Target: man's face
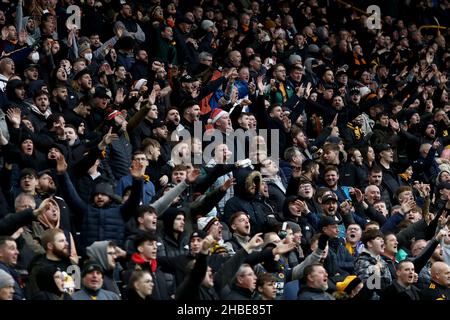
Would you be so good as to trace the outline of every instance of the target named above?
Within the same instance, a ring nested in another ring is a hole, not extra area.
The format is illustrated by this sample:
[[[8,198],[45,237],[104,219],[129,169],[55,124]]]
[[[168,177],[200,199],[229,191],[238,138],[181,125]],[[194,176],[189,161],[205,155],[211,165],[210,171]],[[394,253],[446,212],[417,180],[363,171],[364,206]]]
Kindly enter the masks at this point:
[[[274,77],[275,75],[276,80],[281,81],[285,81],[286,79],[286,70],[284,66],[278,66],[274,72]]]
[[[227,145],[226,144],[222,144],[218,146],[217,146],[215,150],[215,155],[214,160],[215,158],[216,163],[221,164],[225,164],[230,159],[232,154]]]
[[[64,130],[65,136],[69,143],[69,146],[73,146],[75,142],[78,137],[74,129],[70,127],[65,127]]]
[[[174,221],[173,226],[173,230],[176,232],[182,233],[184,230],[185,223],[185,219],[184,215],[178,215]]]
[[[361,152],[358,150],[356,150],[353,155],[353,159],[352,159],[357,166],[362,165],[363,158]]]
[[[60,87],[56,89],[55,88],[55,93],[57,98],[61,101],[67,101],[68,97],[68,93],[67,88]]]
[[[110,201],[110,197],[107,195],[100,193],[99,193],[94,196],[94,202],[97,207],[102,207],[107,205]]]
[[[142,225],[143,225],[144,229],[148,231],[152,231],[156,230],[157,224],[157,217],[156,213],[152,212],[145,212],[143,216],[138,218],[138,222]]]
[[[38,73],[38,69],[35,67],[31,67],[33,68],[29,68],[23,73],[25,73],[25,77],[30,80],[33,81],[33,80],[37,80],[39,75]]]
[[[82,281],[84,286],[89,289],[92,290],[96,291],[100,289],[103,285],[103,277],[102,273],[96,270],[95,270],[88,273],[83,277]]]
[[[326,183],[328,187],[333,188],[337,185],[339,178],[339,176],[336,171],[332,170],[331,170],[327,172],[324,177],[325,183]]]
[[[385,246],[385,253],[394,254],[396,254],[398,251],[398,242],[396,236],[392,234],[393,235],[389,235],[386,237]]]
[[[223,227],[222,225],[219,221],[215,221],[212,225],[208,231],[208,235],[212,235],[213,239],[217,241],[221,241],[222,239],[222,231]]]
[[[215,123],[215,127],[221,131],[225,133],[227,133],[231,131],[232,130],[232,126],[230,117],[227,115],[222,115]]]
[[[241,59],[242,61],[241,53],[238,51],[232,51],[231,53],[230,51],[229,59],[232,65],[237,68],[241,65]]]
[[[318,289],[326,291],[328,288],[328,274],[324,267],[320,266],[316,266],[315,268],[314,266],[314,271],[309,275],[308,276],[308,286]]]
[[[407,190],[402,192],[398,195],[398,198],[400,204],[413,200],[414,200],[414,196],[412,191],[411,190]]]
[[[117,254],[114,246],[107,245],[107,259],[108,265],[110,268],[110,270],[114,269],[116,265],[116,262]]]
[[[17,264],[17,260],[19,253],[17,246],[15,241],[7,240],[4,245],[0,248],[0,262],[2,262],[8,266],[14,266]]]
[[[446,265],[443,265],[442,269],[440,271],[437,275],[435,281],[436,279],[438,283],[447,287],[447,289],[450,285],[450,266]]]
[[[168,137],[168,130],[166,126],[164,125],[165,126],[158,127],[154,129],[154,133],[157,138],[167,139]]]
[[[260,287],[258,288],[258,292],[265,298],[270,300],[274,300],[276,297],[277,290],[275,285],[275,281],[271,281],[269,282],[265,282],[262,287]]]
[[[333,71],[329,70],[327,71],[326,71],[323,77],[323,80],[327,83],[331,84],[334,83],[334,78]]]
[[[329,149],[324,152],[322,157],[325,164],[334,164],[338,158],[338,154],[336,151]]]
[[[51,176],[47,174],[43,174],[39,179],[38,181],[39,183],[39,190],[43,192],[52,193],[56,192],[56,186]]]
[[[92,79],[90,75],[89,74],[85,74],[78,80],[80,87],[84,90],[88,90],[92,89]]]
[[[199,120],[200,114],[200,109],[199,105],[195,105],[190,108],[189,107],[188,114],[189,118],[187,119],[190,120],[192,122]]]
[[[21,190],[26,193],[34,193],[39,183],[35,176],[33,175],[26,175],[21,178],[20,183]]]
[[[381,186],[382,178],[382,172],[372,172],[369,176],[369,183],[370,185]]]
[[[386,206],[386,203],[379,201],[373,205],[374,209],[378,211],[378,212],[382,214],[386,217],[387,217],[388,213],[389,213]]]
[[[297,82],[300,82],[302,78],[303,73],[301,73],[303,72],[297,69],[294,69],[290,74],[292,79]]]
[[[253,292],[255,290],[256,286],[256,282],[257,278],[252,268],[248,267],[247,267],[243,269],[243,274],[238,277],[237,279],[237,283],[239,287],[243,288],[248,289]]]
[[[377,255],[381,255],[384,251],[385,247],[384,241],[382,237],[378,237],[372,240],[367,243],[368,250],[370,250],[373,254]]]
[[[249,219],[247,215],[241,214],[240,216],[236,218],[231,226],[232,230],[236,233],[242,236],[246,236],[250,235],[250,223]]]
[[[275,119],[283,120],[283,112],[281,107],[279,106],[275,106],[270,113],[270,116]]]
[[[337,96],[333,98],[332,106],[337,110],[338,110],[338,111],[343,109],[344,107],[344,103],[342,97],[338,96]]]
[[[132,9],[130,5],[123,5],[121,11],[124,17],[128,18],[132,16]]]
[[[367,188],[365,194],[366,200],[367,200],[369,204],[373,205],[375,202],[380,200],[381,199],[380,190],[377,186],[373,185],[372,185],[368,187]]]
[[[311,199],[313,195],[313,188],[311,184],[312,183],[304,183],[300,185],[299,184],[299,188],[298,192],[299,196],[305,199]]]
[[[0,289],[0,301],[5,300],[13,300],[13,295],[14,297],[15,290],[13,285],[9,286],[6,286]]]
[[[433,124],[429,124],[427,127],[425,132],[427,136],[431,138],[435,138],[436,134],[436,132],[435,128]]]
[[[49,100],[47,95],[42,95],[35,98],[35,104],[41,112],[46,112],[50,104]]]
[[[138,247],[139,253],[147,260],[152,260],[156,259],[157,255],[157,242],[155,241],[145,241]]]
[[[181,183],[181,182],[185,181],[187,173],[183,170],[181,171],[173,171],[172,174],[172,183],[177,184]]]
[[[167,115],[166,120],[170,121],[176,125],[178,125],[180,122],[180,116],[178,111],[173,109],[169,111]]]
[[[62,232],[55,234],[55,240],[51,243],[51,247],[49,248],[53,254],[61,259],[66,258],[70,256],[69,248],[69,244],[67,241],[65,234]]]
[[[397,280],[401,283],[405,285],[412,285],[414,281],[414,275],[415,271],[414,264],[411,262],[405,262],[400,265],[396,272]]]
[[[323,233],[327,235],[331,238],[333,239],[338,237],[339,233],[339,229],[337,224],[332,224],[327,226],[326,226],[322,228]],[[338,203],[336,202],[335,202],[336,204]]]
[[[201,251],[203,240],[202,238],[198,237],[193,237],[190,242],[190,247],[191,251],[193,254],[197,254]]]
[[[240,126],[244,129],[247,130],[249,129],[250,121],[249,117],[248,115],[244,115],[240,117],[238,121]]]
[[[90,38],[90,45],[95,47],[99,47],[101,44],[100,40],[99,35],[91,35]]]
[[[351,243],[356,243],[361,240],[362,230],[360,226],[356,224],[352,224],[350,225],[349,225],[346,231],[346,241],[350,242]]]

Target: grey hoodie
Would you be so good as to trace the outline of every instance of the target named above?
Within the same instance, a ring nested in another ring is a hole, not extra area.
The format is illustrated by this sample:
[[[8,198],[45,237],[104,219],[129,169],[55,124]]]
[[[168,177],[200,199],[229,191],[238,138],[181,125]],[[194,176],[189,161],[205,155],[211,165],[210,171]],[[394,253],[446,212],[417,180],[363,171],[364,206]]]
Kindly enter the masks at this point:
[[[113,274],[114,268],[111,268],[108,263],[108,256],[107,252],[110,241],[106,240],[104,241],[96,241],[86,248],[86,252],[89,259],[95,261],[102,267],[103,271],[103,284],[102,288],[106,290],[112,291],[120,296],[120,292],[119,288],[113,278]]]

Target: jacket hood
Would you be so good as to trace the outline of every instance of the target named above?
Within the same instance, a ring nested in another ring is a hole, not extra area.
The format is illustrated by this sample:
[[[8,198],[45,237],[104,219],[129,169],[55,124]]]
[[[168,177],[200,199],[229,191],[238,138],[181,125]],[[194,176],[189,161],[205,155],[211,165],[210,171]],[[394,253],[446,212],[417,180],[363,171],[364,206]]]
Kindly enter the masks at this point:
[[[107,249],[110,242],[111,241],[97,241],[85,249],[88,257],[92,260],[95,260],[102,268],[104,272],[105,272],[111,269],[111,268],[108,264]]]
[[[256,197],[259,193],[260,188],[262,179],[261,173],[257,171],[253,171],[247,168],[242,168],[244,169],[240,169],[233,171],[233,175],[236,179],[236,184],[234,188],[235,195],[240,197],[247,198],[252,198]],[[256,186],[256,191],[254,195],[250,194],[248,190],[249,190],[253,182]]]
[[[165,234],[169,236],[169,237],[173,239],[173,231],[174,233],[173,226],[174,222],[177,216],[180,215],[186,216],[184,209],[181,207],[176,208],[172,207],[171,207],[166,210],[162,216]]]

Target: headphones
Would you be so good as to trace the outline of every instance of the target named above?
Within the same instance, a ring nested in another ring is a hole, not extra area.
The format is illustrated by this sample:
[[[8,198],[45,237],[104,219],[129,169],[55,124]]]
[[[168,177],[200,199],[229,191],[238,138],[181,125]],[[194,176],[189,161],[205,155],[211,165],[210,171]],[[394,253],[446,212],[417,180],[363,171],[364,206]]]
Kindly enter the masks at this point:
[[[288,234],[286,229],[287,229],[288,222],[287,224],[287,222],[283,222],[282,228],[278,233],[278,235],[280,238],[282,240],[286,238]]]

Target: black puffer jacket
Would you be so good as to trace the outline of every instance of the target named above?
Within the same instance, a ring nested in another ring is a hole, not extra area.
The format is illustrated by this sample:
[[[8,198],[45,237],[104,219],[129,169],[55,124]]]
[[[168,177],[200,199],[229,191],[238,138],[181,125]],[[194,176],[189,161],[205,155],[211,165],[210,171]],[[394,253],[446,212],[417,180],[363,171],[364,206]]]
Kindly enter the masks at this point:
[[[252,227],[251,230],[253,234],[263,231],[269,221],[265,212],[264,204],[259,194],[261,182],[261,174],[257,171],[251,171],[247,169],[236,170],[236,171],[233,175],[236,179],[235,192],[235,196],[226,202],[224,209],[223,221],[228,222],[233,214],[239,211],[244,211],[249,215],[250,221]],[[256,186],[255,194],[251,194],[249,191],[253,184]]]

